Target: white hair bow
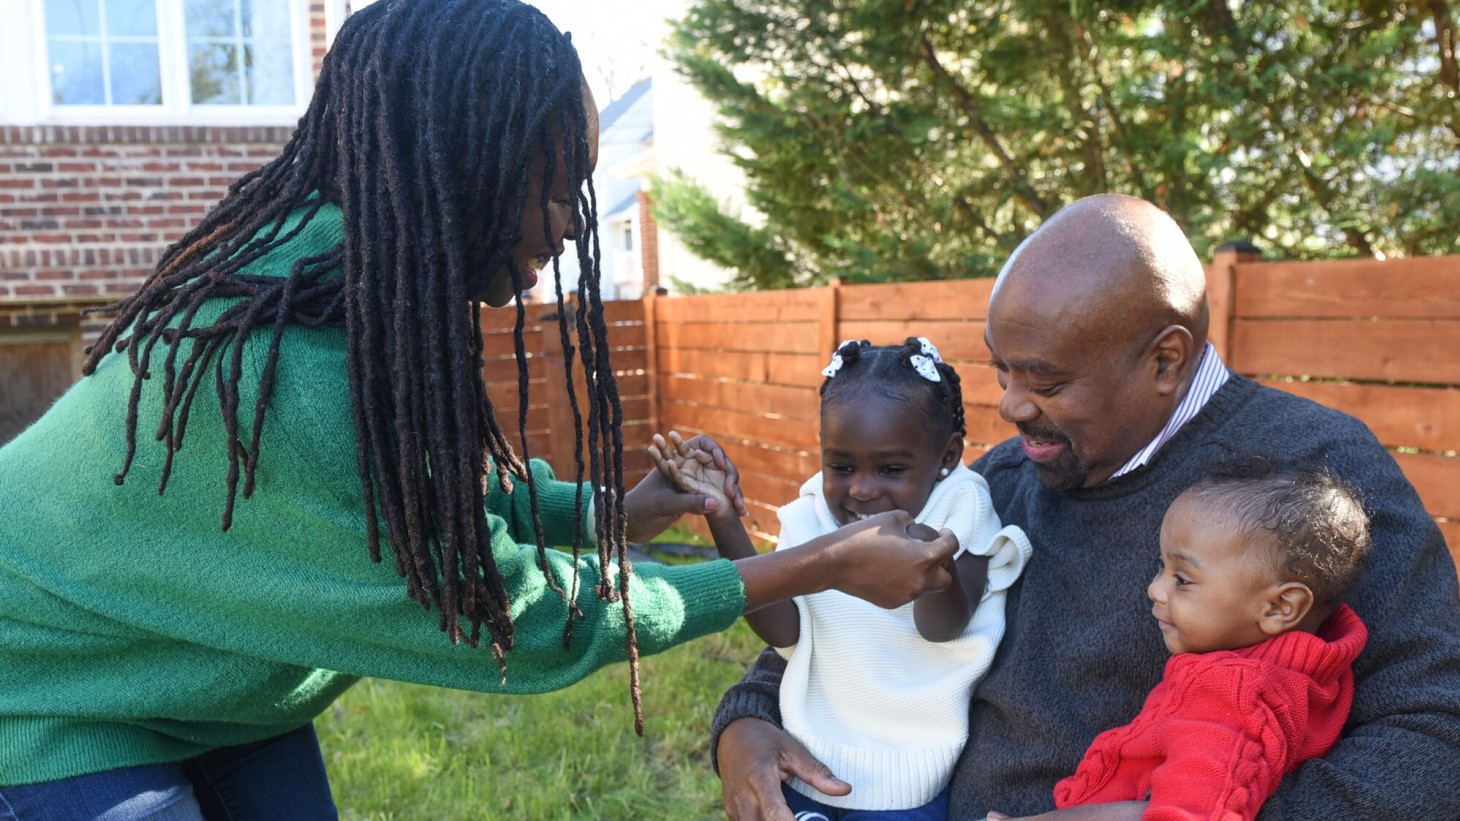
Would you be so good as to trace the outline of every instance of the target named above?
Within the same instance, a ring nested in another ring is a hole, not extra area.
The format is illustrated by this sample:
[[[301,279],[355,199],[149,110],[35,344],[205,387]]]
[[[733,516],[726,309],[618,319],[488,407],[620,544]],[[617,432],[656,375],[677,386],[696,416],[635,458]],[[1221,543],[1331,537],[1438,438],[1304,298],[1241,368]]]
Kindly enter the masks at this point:
[[[936,366],[944,361],[936,347],[925,337],[917,337],[921,350],[921,354],[915,354],[910,357],[910,363],[919,375],[932,382],[941,382],[941,377]]]
[[[835,376],[838,371],[842,368],[844,363],[839,351],[847,345],[857,340],[847,339],[838,345],[829,364],[820,373],[825,377],[830,378]]]

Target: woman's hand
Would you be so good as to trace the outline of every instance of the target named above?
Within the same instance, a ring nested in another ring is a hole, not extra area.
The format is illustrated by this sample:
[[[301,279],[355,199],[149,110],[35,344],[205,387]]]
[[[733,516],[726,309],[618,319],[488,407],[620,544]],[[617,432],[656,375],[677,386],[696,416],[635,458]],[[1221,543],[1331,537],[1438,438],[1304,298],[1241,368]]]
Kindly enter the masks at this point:
[[[897,509],[846,525],[795,547],[736,561],[746,594],[746,613],[771,603],[833,588],[891,610],[924,594],[946,589],[953,581],[946,564],[958,549],[957,538],[946,528],[932,541],[923,541],[906,533],[913,516]]]
[[[898,607],[922,595],[948,588],[953,580],[947,564],[960,545],[951,530],[944,529],[932,541],[925,541],[907,534],[914,517],[905,511],[893,510],[848,525],[802,546],[821,550],[829,587],[866,600],[885,608]]]
[[[677,487],[664,470],[656,468],[625,495],[624,504],[627,521],[627,538],[634,542],[645,542],[658,535],[685,514],[709,514],[721,509],[722,502],[706,495]],[[676,450],[692,460],[708,459],[705,464],[724,474],[724,497],[731,503],[737,515],[745,515],[746,510],[737,471],[720,446],[707,436],[699,435],[687,440],[680,439],[677,433],[670,433],[677,441]]]
[[[794,817],[786,804],[780,785],[794,775],[827,795],[847,795],[852,787],[840,780],[802,745],[778,726],[757,718],[743,718],[730,723],[720,735],[717,751],[725,814],[733,821],[794,821]]]

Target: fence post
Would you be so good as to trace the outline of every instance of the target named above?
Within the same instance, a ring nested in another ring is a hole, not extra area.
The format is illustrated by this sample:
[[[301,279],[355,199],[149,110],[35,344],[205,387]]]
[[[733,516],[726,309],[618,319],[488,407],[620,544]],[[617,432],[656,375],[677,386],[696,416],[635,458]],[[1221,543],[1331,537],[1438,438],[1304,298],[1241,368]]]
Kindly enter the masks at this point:
[[[660,425],[658,356],[656,303],[659,297],[667,294],[667,290],[656,286],[646,289],[641,301],[642,319],[645,341],[645,368],[647,380],[647,388],[649,424],[651,432],[661,432],[665,429]]]
[[[841,284],[841,277],[829,277],[827,284],[823,289],[819,316],[817,356],[823,358],[829,357],[841,340],[839,325],[839,292]]]
[[[1231,363],[1230,345],[1235,304],[1234,280],[1235,266],[1261,260],[1261,254],[1257,246],[1245,241],[1226,242],[1214,250],[1211,264],[1206,268],[1207,293],[1210,312],[1208,338],[1224,361]]]

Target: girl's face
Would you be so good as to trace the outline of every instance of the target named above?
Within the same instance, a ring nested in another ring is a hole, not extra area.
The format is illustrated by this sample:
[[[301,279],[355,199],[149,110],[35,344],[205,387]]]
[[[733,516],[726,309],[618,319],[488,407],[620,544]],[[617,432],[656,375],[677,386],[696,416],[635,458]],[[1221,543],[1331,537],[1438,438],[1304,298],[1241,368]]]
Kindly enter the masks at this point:
[[[877,513],[900,509],[916,516],[923,508],[943,468],[952,469],[962,454],[962,444],[956,435],[944,438],[923,428],[921,412],[894,398],[863,394],[852,401],[840,401],[822,410],[821,447],[823,491],[834,518],[843,525]]]

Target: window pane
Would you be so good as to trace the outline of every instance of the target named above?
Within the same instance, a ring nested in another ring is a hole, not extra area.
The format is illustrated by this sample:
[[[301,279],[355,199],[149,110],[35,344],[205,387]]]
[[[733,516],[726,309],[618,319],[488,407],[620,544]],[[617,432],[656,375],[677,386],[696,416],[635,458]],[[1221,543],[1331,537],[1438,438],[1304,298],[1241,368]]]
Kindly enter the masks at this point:
[[[157,46],[152,44],[113,43],[110,48],[112,95],[111,104],[116,105],[160,105],[162,101],[160,67]]]
[[[236,60],[237,51],[233,46],[221,44],[190,45],[189,52],[190,77],[193,103],[198,104],[238,104],[242,102],[239,86],[239,75]]]
[[[292,58],[290,47],[284,45],[246,48],[245,53],[248,60],[247,75],[250,94],[249,103],[256,105],[291,105],[294,101]]]
[[[53,39],[50,44],[50,68],[53,102],[62,105],[105,105],[105,96],[102,51],[99,43],[58,42]]]
[[[241,0],[243,35],[258,42],[287,43],[290,39],[289,5],[287,0]]]
[[[199,39],[208,38],[222,38],[231,39],[237,36],[235,13],[235,0],[185,0],[185,23],[187,36],[190,44]]]
[[[106,0],[107,24],[108,34],[112,36],[137,36],[155,38],[157,34],[157,14],[154,0]]]
[[[45,8],[47,33],[51,36],[74,35],[89,35],[96,36],[101,33],[98,0],[46,0]]]

